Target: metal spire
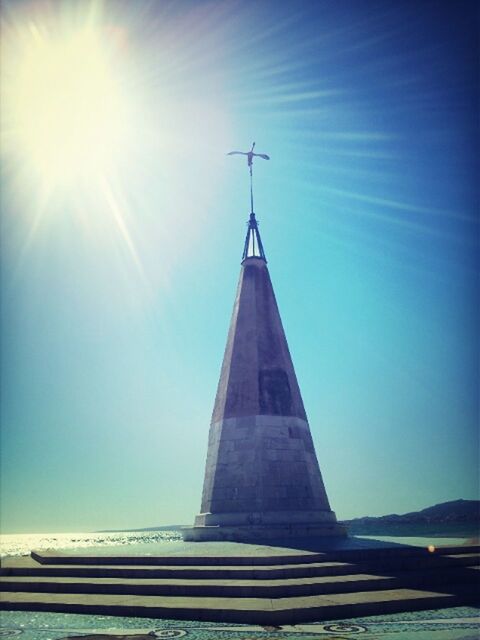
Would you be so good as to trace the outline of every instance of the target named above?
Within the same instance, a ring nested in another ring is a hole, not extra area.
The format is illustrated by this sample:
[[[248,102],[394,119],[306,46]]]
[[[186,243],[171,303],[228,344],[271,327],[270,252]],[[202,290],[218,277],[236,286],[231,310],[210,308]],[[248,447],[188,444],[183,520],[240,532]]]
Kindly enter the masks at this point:
[[[244,248],[242,256],[242,263],[246,258],[255,257],[260,258],[267,262],[258,228],[258,224],[255,217],[255,215],[252,211],[249,218],[247,234],[245,239]]]
[[[251,207],[250,218],[248,224],[248,228],[243,251],[242,261],[249,257],[258,257],[262,259],[266,262],[266,259],[255,216],[253,204],[253,177],[252,173],[254,156],[267,160],[271,158],[267,155],[254,153],[255,142],[253,142],[250,152],[232,151],[226,155],[243,155],[247,156],[247,164],[249,168],[250,182],[250,203]]]

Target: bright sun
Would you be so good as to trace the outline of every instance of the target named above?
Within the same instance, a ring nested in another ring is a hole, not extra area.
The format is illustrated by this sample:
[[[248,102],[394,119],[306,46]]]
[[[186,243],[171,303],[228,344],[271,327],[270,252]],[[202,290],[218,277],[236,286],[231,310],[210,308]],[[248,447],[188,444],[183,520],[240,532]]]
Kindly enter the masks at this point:
[[[123,151],[128,131],[125,101],[118,76],[112,63],[115,50],[105,47],[101,32],[90,26],[65,34],[51,34],[30,23],[27,30],[21,34],[17,33],[8,56],[8,78],[4,79],[5,142],[13,154],[51,185],[61,185],[83,176],[105,173]]]
[[[154,210],[162,213],[155,217],[155,232],[175,254],[174,242],[169,244],[169,227],[164,220],[184,220],[182,236],[185,241],[187,229],[192,237],[200,230],[199,203],[209,203],[218,192],[224,165],[225,140],[229,130],[229,118],[216,93],[219,75],[216,66],[206,79],[196,71],[199,52],[176,22],[172,31],[167,20],[156,20],[157,29],[148,28],[149,38],[140,34],[137,12],[130,13],[130,3],[113,4],[100,0],[46,2],[42,0],[6,1],[1,18],[2,22],[0,90],[1,156],[3,199],[2,213],[25,233],[19,260],[41,239],[47,247],[56,224],[84,230],[87,240],[104,251],[110,247],[114,257],[127,255],[142,279],[146,280],[141,258],[151,239],[140,231],[146,219],[152,224]],[[161,8],[152,8],[152,15],[162,16]],[[213,55],[207,38],[205,56]]]

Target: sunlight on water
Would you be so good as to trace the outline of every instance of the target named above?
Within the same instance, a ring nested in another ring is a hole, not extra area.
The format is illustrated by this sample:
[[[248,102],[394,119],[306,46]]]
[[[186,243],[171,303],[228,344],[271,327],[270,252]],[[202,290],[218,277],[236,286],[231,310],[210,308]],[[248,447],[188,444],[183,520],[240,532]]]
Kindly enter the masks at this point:
[[[162,542],[176,542],[182,539],[181,534],[177,531],[151,531],[145,532],[126,531],[120,532],[67,533],[19,534],[4,534],[0,536],[0,556],[28,555],[32,549],[67,549],[71,551],[101,547],[108,548],[129,545],[132,550],[140,548],[147,550],[146,545],[152,545]]]

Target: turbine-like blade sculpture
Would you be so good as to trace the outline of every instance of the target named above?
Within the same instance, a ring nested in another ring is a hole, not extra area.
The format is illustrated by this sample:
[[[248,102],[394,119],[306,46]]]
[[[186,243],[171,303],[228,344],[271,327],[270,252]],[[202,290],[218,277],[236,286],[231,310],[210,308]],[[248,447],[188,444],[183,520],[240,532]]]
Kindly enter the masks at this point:
[[[229,155],[243,155],[247,156],[247,163],[249,168],[250,178],[250,184],[251,206],[251,213],[254,214],[253,207],[253,180],[252,176],[253,158],[255,157],[259,157],[268,161],[271,158],[266,154],[262,154],[254,153],[255,143],[254,141],[250,151],[246,152],[238,151],[233,151],[226,154]]]
[[[270,159],[269,155],[263,154],[254,153],[255,142],[253,142],[251,150],[249,152],[233,151],[228,153],[227,155],[246,155],[247,157],[248,166],[250,169],[250,176],[252,172],[253,157],[260,157],[266,160]]]

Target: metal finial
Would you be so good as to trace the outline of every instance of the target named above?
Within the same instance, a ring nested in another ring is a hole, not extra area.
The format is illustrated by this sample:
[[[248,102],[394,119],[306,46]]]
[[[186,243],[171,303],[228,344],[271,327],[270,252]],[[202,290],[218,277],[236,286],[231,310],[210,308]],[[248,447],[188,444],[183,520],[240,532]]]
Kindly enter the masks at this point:
[[[267,262],[264,251],[258,228],[258,224],[255,217],[253,202],[253,183],[252,170],[254,157],[259,157],[266,160],[271,158],[267,155],[254,153],[255,142],[253,142],[251,150],[247,152],[235,151],[230,152],[226,155],[247,155],[247,164],[249,168],[250,182],[250,199],[251,209],[247,233],[245,240],[244,249],[242,257],[242,263],[246,258],[253,257],[257,257]]]

